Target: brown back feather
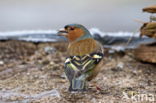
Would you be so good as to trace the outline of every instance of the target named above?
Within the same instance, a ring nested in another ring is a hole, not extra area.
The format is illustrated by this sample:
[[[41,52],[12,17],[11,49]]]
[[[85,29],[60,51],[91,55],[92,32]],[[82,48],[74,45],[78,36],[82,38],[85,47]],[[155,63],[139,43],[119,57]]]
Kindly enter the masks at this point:
[[[101,49],[101,45],[95,40],[91,38],[89,38],[87,39],[78,41],[70,43],[68,47],[68,51],[70,56],[72,56],[76,55],[77,57],[77,55],[81,56],[87,54],[89,54],[93,52],[97,52],[96,51]]]

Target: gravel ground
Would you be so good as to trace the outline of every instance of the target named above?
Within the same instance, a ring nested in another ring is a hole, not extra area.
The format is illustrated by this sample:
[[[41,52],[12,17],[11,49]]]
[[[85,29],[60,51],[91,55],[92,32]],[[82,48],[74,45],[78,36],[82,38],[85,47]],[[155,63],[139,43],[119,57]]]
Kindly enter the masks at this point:
[[[68,88],[69,84],[65,77],[64,70],[64,63],[66,56],[66,49],[67,43],[37,43],[35,44],[26,42],[14,41],[1,41],[0,44],[0,103],[136,103],[152,103],[156,102],[156,64],[149,64],[141,62],[136,60],[133,55],[132,50],[127,50],[124,52],[116,52],[111,50],[105,49],[105,55],[104,64],[98,76],[88,84],[91,86],[87,92],[79,93],[72,93],[68,92]],[[98,91],[93,84],[95,84],[102,89]]]

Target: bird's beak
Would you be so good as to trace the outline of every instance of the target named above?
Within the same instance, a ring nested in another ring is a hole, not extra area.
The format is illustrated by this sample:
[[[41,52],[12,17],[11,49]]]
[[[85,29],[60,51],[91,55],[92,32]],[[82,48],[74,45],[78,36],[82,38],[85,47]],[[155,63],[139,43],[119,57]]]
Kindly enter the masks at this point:
[[[65,30],[59,30],[57,34],[57,35],[62,36],[67,36],[68,34],[69,33]]]

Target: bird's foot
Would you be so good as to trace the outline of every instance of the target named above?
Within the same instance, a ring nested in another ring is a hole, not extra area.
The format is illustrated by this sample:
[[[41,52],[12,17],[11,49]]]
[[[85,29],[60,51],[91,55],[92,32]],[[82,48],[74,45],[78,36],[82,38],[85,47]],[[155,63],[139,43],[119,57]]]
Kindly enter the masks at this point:
[[[102,93],[103,94],[104,93],[104,89],[103,89],[97,85],[95,84],[93,84],[89,86],[89,89],[93,91],[93,92]]]
[[[68,90],[68,91],[72,93],[85,92],[89,90],[87,88],[79,89],[74,89],[70,86]]]

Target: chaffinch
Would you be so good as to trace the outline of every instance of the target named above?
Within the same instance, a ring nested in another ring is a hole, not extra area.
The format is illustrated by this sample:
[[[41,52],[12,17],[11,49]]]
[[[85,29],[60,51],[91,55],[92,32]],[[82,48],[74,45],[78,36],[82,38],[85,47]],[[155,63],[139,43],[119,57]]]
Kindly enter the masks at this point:
[[[70,83],[69,91],[83,91],[87,90],[87,87],[86,82],[91,80],[95,77],[96,77],[103,63],[102,60],[104,55],[103,53],[103,49],[101,44],[95,40],[93,38],[89,31],[83,25],[77,24],[69,24],[64,27],[64,30],[60,30],[58,33],[58,35],[64,36],[68,39],[69,43],[67,51],[69,55],[66,59],[65,62],[65,73]]]

